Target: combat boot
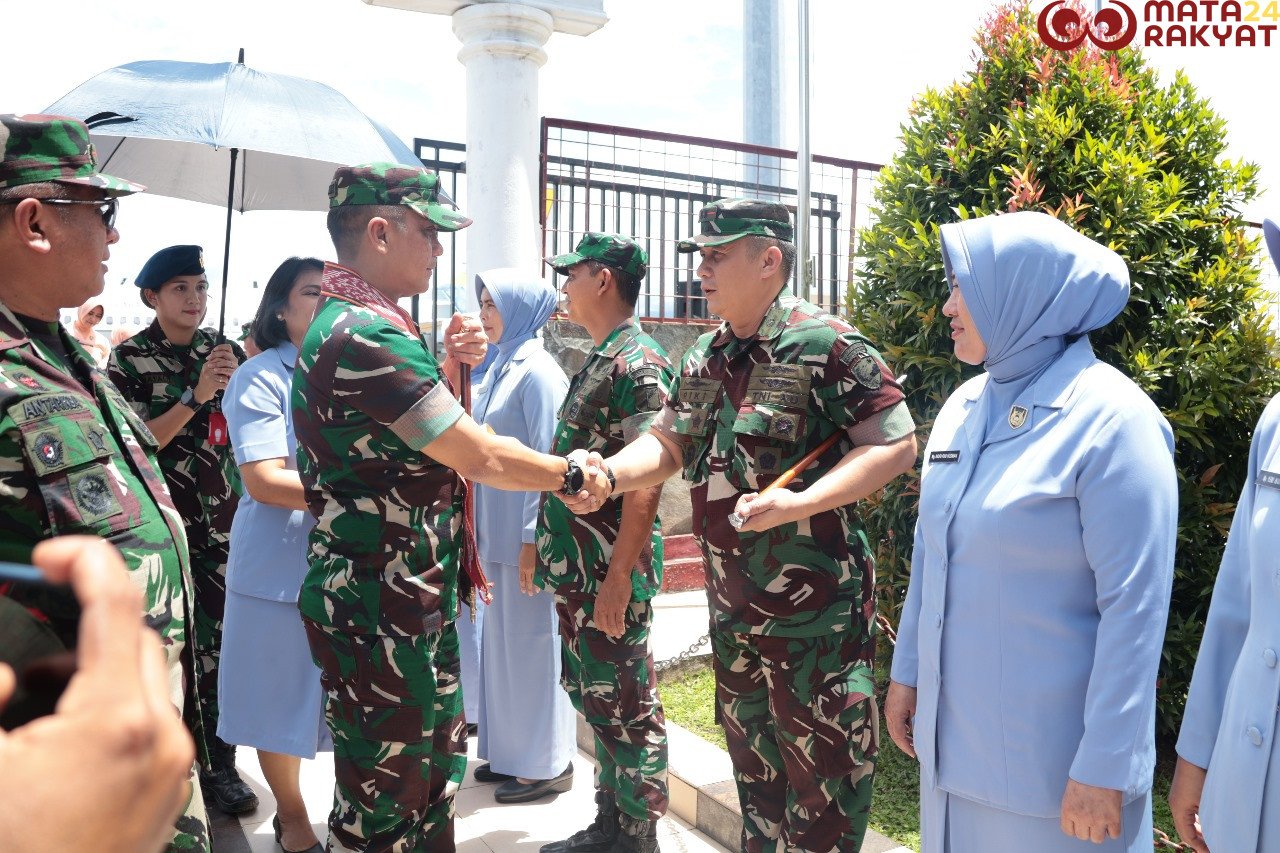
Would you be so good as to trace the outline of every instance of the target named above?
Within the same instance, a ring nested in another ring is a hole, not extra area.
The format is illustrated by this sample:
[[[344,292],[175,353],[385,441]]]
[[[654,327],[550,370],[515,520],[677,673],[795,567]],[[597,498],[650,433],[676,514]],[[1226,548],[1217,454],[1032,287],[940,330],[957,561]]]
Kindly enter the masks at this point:
[[[622,812],[619,816],[619,833],[609,853],[658,853],[659,848],[656,836],[657,821],[632,817]]]
[[[201,767],[200,774],[201,787],[206,803],[212,803],[225,813],[235,815],[253,811],[258,807],[259,801],[255,793],[239,776],[235,766],[236,747],[227,743],[216,737],[211,747],[210,768]]]
[[[612,849],[619,832],[618,811],[615,799],[611,792],[603,789],[596,789],[595,798],[598,810],[595,819],[587,828],[579,831],[566,839],[545,845],[540,848],[540,853],[605,853]]]

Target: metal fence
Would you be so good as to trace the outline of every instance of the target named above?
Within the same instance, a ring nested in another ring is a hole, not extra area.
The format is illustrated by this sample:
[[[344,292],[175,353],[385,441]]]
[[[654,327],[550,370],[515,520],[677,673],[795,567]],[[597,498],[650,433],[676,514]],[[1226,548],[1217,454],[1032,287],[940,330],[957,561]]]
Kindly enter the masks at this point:
[[[696,273],[698,256],[676,252],[676,241],[698,233],[697,214],[703,204],[723,197],[746,196],[775,200],[788,206],[794,216],[797,206],[797,154],[793,151],[705,138],[545,117],[542,122],[542,175],[545,194],[541,217],[545,255],[570,251],[585,231],[624,233],[638,238],[650,255],[650,268],[636,309],[643,319],[697,321],[709,318]],[[840,311],[855,267],[857,230],[866,224],[877,165],[820,155],[812,159],[810,204],[810,259],[794,278],[799,292],[829,310]]]
[[[411,298],[410,312],[424,329],[428,329],[435,351],[441,351],[441,332],[459,303],[458,293],[465,261],[465,244],[466,234],[465,230],[440,235],[445,251],[433,274],[430,304],[424,304],[418,295]],[[465,144],[431,139],[414,138],[414,152],[424,166],[437,172],[441,181],[440,185],[449,198],[462,206],[466,177]]]
[[[542,122],[541,165],[545,199],[540,211],[544,256],[571,250],[583,233],[591,229],[633,235],[647,247],[651,264],[637,308],[642,320],[708,322],[708,313],[696,275],[697,255],[676,253],[676,241],[697,233],[697,213],[703,203],[730,195],[775,199],[796,212],[797,155],[792,151],[719,140],[545,117]],[[871,205],[878,164],[814,155],[811,182],[810,266],[793,278],[801,292],[826,309],[841,313],[850,282],[856,282],[858,272],[858,231],[874,222]],[[433,334],[437,345],[442,327],[459,303],[457,289],[464,276],[466,230],[443,235],[446,251],[435,273],[430,303],[415,298],[410,312]],[[465,144],[421,138],[414,140],[415,151],[422,163],[440,174],[444,190],[465,209],[466,179]],[[1264,248],[1259,248],[1262,283],[1270,295],[1266,305],[1280,334],[1280,279]],[[1247,222],[1250,236],[1260,236],[1260,223]]]

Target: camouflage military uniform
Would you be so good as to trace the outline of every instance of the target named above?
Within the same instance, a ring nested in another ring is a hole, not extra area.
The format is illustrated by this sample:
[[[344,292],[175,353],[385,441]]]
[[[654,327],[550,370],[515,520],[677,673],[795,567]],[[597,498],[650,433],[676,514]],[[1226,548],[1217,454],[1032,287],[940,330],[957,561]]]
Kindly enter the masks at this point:
[[[858,850],[865,834],[878,738],[877,711],[873,696],[874,576],[870,547],[854,506],[845,506],[759,533],[735,531],[728,520],[741,494],[760,491],[834,432],[849,433],[796,479],[804,489],[828,473],[855,445],[888,444],[913,434],[914,426],[892,374],[872,346],[848,324],[783,290],[768,308],[754,336],[739,340],[727,323],[700,338],[686,355],[657,427],[681,444],[684,475],[692,484],[693,530],[706,562],[719,719],[725,730],[743,813],[742,849],[748,852]],[[791,240],[790,226],[773,233],[734,219],[743,215],[739,205],[781,209],[779,205],[728,201],[704,207],[701,240],[679,246],[684,252],[753,234]]]
[[[190,594],[185,532],[155,461],[155,440],[88,355],[54,322],[48,332],[59,335],[73,363],[35,342],[15,316],[0,303],[0,536],[7,559],[30,560],[30,548],[46,537],[76,533],[100,535],[119,547],[133,581],[143,591],[147,623],[160,634],[168,662],[171,699],[197,730],[199,710],[193,694],[184,695],[184,675],[189,684],[195,667],[188,641],[188,605]],[[193,796],[175,827],[168,851],[209,851],[210,841],[204,807],[193,769],[191,777]],[[42,611],[67,644],[71,644],[79,609],[70,594],[24,602]]]
[[[132,581],[142,590],[146,623],[157,631],[165,648],[171,699],[195,731],[199,729],[199,707],[193,692],[194,658],[189,644],[191,587],[185,533],[156,463],[154,438],[83,349],[55,322],[27,327],[0,302],[0,558],[28,562],[35,543],[51,536],[76,533],[103,536],[120,549]],[[141,186],[99,172],[86,126],[72,118],[0,115],[0,190],[48,181],[97,188],[109,199],[143,190]],[[175,824],[168,851],[210,851],[210,836],[194,764],[189,779],[192,794]],[[64,642],[70,642],[79,608],[71,594],[51,593],[27,604],[47,617]],[[109,210],[103,219],[109,226],[113,215]]]
[[[326,716],[335,744],[335,799],[329,819],[329,850],[453,851],[453,796],[466,769],[465,724],[459,680],[458,638],[453,623],[458,607],[459,547],[463,506],[462,483],[454,472],[420,451],[454,425],[463,412],[411,318],[348,269],[330,263],[322,274],[322,302],[302,344],[292,390],[293,421],[299,449],[299,471],[316,525],[309,536],[309,571],[300,592],[299,606],[326,694]],[[404,203],[416,210],[435,209],[435,176],[421,170],[375,165],[340,169],[330,190],[331,206]],[[443,225],[428,215],[441,228],[465,227],[464,217]]]
[[[562,641],[562,685],[594,731],[598,788],[613,794],[619,809],[635,818],[657,819],[667,812],[667,749],[664,714],[657,694],[654,663],[648,640],[653,613],[650,600],[661,588],[662,548],[660,520],[654,517],[651,541],[644,547],[632,575],[632,601],[626,612],[623,637],[615,639],[596,628],[592,620],[596,594],[607,573],[622,517],[623,496],[608,499],[597,511],[577,518],[558,500],[543,502],[537,530],[538,562],[534,583],[555,593]],[[561,410],[551,453],[564,455],[575,449],[596,450],[607,457],[644,432],[662,407],[673,375],[670,361],[660,345],[629,319],[592,352],[573,379]]]
[[[159,464],[175,504],[186,526],[194,591],[194,644],[197,666],[196,680],[206,754],[214,755],[218,720],[217,669],[221,646],[230,532],[238,500],[243,489],[230,444],[213,445],[208,440],[208,424],[212,402],[195,413],[169,443],[157,452]],[[157,320],[112,351],[107,373],[138,417],[148,422],[176,406],[183,392],[197,386],[202,365],[217,342],[213,331],[198,329],[189,347],[178,347],[168,341]],[[239,363],[245,359],[243,351],[234,343],[230,343]]]

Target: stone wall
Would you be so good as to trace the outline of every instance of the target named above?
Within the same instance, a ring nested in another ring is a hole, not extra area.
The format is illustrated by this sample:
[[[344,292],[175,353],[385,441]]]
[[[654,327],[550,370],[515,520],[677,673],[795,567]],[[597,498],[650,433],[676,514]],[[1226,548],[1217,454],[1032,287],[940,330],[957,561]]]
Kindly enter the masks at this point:
[[[594,344],[582,327],[564,320],[554,319],[543,329],[545,346],[570,377],[582,367]],[[691,533],[691,512],[688,483],[682,477],[676,476],[668,480],[664,488],[659,511],[665,535]],[[701,334],[714,327],[704,324],[676,323],[643,323],[641,327],[666,349],[674,364],[678,366],[685,353]]]

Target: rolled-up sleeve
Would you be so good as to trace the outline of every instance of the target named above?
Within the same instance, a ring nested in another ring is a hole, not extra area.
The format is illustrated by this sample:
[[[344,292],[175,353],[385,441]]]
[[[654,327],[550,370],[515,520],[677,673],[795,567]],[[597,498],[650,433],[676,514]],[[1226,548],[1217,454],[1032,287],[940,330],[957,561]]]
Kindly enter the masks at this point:
[[[410,448],[422,449],[439,437],[463,415],[462,408],[440,375],[438,366],[423,342],[386,323],[372,323],[351,332],[335,367],[331,392],[333,399],[362,412],[389,429]]]

